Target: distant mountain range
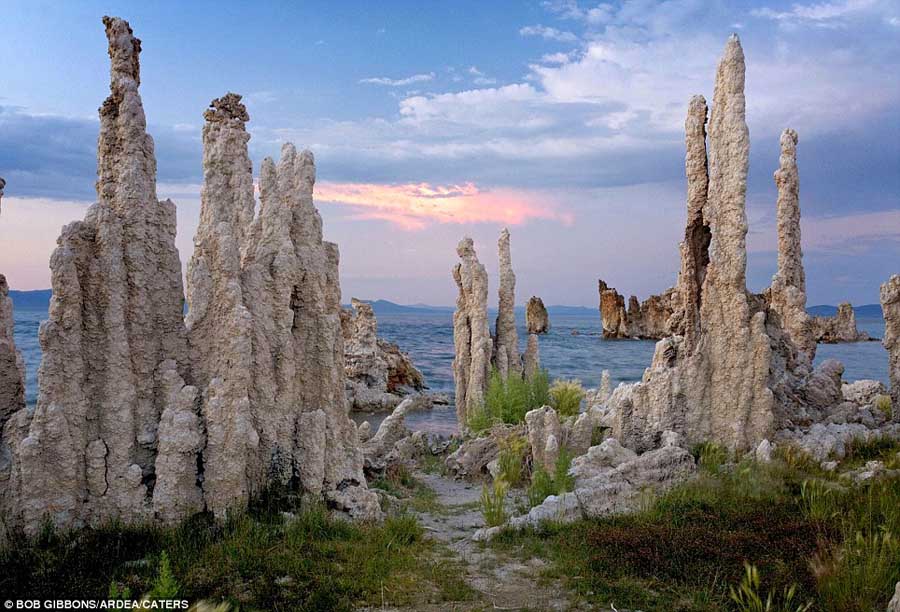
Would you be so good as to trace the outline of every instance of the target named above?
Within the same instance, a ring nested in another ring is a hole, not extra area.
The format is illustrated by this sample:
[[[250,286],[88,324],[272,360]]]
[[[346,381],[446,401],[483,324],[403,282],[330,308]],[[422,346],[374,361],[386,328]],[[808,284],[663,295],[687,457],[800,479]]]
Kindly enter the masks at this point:
[[[434,306],[420,303],[409,305],[403,305],[385,300],[361,300],[371,304],[376,315],[381,314],[407,314],[452,313],[455,308],[451,306]],[[51,289],[30,291],[19,291],[11,290],[9,293],[15,308],[26,310],[48,310],[51,293]],[[556,315],[568,316],[577,315],[598,315],[598,309],[589,307],[557,305],[552,305],[547,307],[548,312],[551,316]],[[881,306],[877,303],[854,307],[854,312],[858,318],[880,318],[882,314]],[[835,316],[838,307],[829,305],[815,305],[807,309],[811,315],[820,316]],[[516,312],[524,316],[524,306],[516,306]],[[490,308],[488,312],[495,313],[496,309]]]

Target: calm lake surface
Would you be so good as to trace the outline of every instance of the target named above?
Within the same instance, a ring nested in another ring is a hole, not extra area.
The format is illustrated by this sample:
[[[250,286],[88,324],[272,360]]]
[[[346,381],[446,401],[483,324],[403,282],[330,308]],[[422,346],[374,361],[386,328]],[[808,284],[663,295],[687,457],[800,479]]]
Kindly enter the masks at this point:
[[[553,378],[577,378],[587,387],[598,387],[602,370],[609,369],[614,387],[621,382],[633,382],[639,380],[652,358],[655,342],[635,340],[602,340],[600,318],[598,313],[594,315],[551,315],[552,331],[540,337],[540,360]],[[423,373],[430,390],[453,394],[452,370],[453,348],[452,316],[449,312],[378,315],[378,335],[394,342],[410,355],[414,363]],[[818,345],[816,364],[828,358],[839,359],[845,366],[845,380],[876,379],[888,384],[887,353],[878,341],[848,344]],[[27,403],[34,404],[37,393],[37,372],[40,360],[38,329],[41,320],[47,317],[45,310],[16,309],[15,314],[15,339],[26,363]],[[442,433],[452,433],[458,428],[453,406],[441,406],[430,410],[419,411],[407,417],[409,427]],[[868,332],[871,336],[881,338],[884,330],[883,319],[860,319],[856,320],[859,329]],[[524,319],[520,318],[519,338],[523,353],[526,338]],[[355,415],[356,421],[369,420],[375,427],[383,417]]]

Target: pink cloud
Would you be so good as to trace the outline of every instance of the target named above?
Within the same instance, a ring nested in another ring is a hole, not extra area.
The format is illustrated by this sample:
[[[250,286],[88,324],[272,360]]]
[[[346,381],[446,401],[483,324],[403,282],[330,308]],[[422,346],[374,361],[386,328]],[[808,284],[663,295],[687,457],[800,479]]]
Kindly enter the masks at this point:
[[[434,185],[427,183],[387,185],[366,183],[343,183],[321,182],[316,184],[315,193],[316,201],[348,206],[353,210],[353,218],[386,220],[410,231],[423,229],[431,223],[471,223],[488,222],[517,225],[533,219],[549,219],[571,224],[571,215],[558,211],[554,201],[543,194],[511,189],[482,189],[471,183],[456,185]]]

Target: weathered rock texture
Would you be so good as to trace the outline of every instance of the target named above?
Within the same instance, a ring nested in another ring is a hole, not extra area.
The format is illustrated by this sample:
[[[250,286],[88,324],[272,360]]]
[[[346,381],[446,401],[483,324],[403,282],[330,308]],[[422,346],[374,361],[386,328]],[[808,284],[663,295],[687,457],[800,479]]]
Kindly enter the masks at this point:
[[[541,369],[538,334],[528,334],[526,349],[523,360],[524,362],[524,376],[530,378],[536,374]]]
[[[395,407],[409,391],[424,389],[424,379],[421,373],[416,369],[407,355],[401,352],[398,346],[377,337],[377,321],[371,305],[352,298],[353,313],[343,309],[341,316],[344,347],[347,396],[352,410],[367,411],[387,410]]]
[[[25,400],[24,363],[16,348],[14,337],[13,303],[8,294],[8,286],[5,276],[0,273],[0,433],[6,423],[13,414],[25,407]],[[3,478],[5,452],[0,447],[0,479]]]
[[[617,292],[615,288],[611,288],[602,280],[598,280],[599,301],[600,301],[599,307],[601,316],[603,338],[623,338],[628,337],[627,320],[624,297]]]
[[[608,287],[601,279],[599,283],[601,317],[604,338],[617,339],[625,338],[658,339],[666,336],[670,332],[669,320],[673,313],[673,298],[676,289],[670,289],[662,294],[651,296],[641,303],[636,296],[631,296],[626,310],[624,297],[613,288]]]
[[[810,364],[815,355],[816,343],[810,316],[806,313],[806,298],[805,275],[802,259],[799,193],[799,175],[797,167],[796,150],[798,139],[797,133],[791,129],[785,129],[780,138],[781,151],[779,168],[773,176],[778,189],[777,208],[778,255],[778,270],[773,278],[769,293],[770,309],[778,315],[786,335],[795,345],[804,359]]]
[[[786,342],[781,328],[767,314],[765,300],[746,291],[746,221],[745,200],[750,136],[745,122],[744,57],[737,35],[730,37],[717,70],[713,107],[709,125],[709,152],[705,155],[704,127],[705,104],[701,97],[692,98],[686,122],[688,197],[688,220],[682,252],[682,267],[675,295],[680,303],[673,311],[673,327],[683,333],[658,342],[652,364],[639,384],[618,387],[612,398],[614,435],[627,446],[640,451],[658,447],[662,433],[669,429],[685,436],[687,444],[711,440],[731,448],[752,449],[764,438],[772,439],[775,429],[787,421],[790,411],[796,408],[794,373],[787,368],[798,359],[792,345]]]
[[[458,288],[457,307],[453,317],[455,354],[453,365],[457,419],[462,427],[466,422],[469,411],[479,408],[483,401],[489,379],[493,344],[490,336],[487,313],[488,279],[484,266],[478,261],[472,239],[467,237],[458,244],[457,253],[462,261],[453,268],[453,276]]]
[[[889,374],[894,420],[900,422],[900,275],[894,275],[881,286],[880,297],[885,323],[885,331],[883,343],[889,354]]]
[[[490,539],[504,528],[519,529],[538,526],[546,521],[571,522],[587,517],[594,517],[636,511],[646,493],[661,494],[692,476],[696,468],[692,454],[674,444],[666,444],[661,448],[639,455],[610,438],[599,445],[591,447],[587,453],[574,459],[569,473],[574,479],[574,490],[558,496],[550,496],[526,514],[511,518],[505,526],[481,529],[474,536],[476,540]]]
[[[835,316],[817,316],[812,319],[812,334],[817,342],[826,343],[839,343],[865,341],[873,340],[866,332],[861,332],[857,329],[854,309],[850,303],[841,303]]]
[[[515,286],[516,278],[512,268],[510,248],[510,237],[508,229],[503,229],[498,241],[499,266],[498,315],[496,321],[493,362],[499,373],[504,379],[511,375],[521,375],[522,365],[518,347],[518,337],[515,316]]]
[[[175,205],[156,200],[154,150],[138,92],[140,43],[124,20],[106,17],[105,23],[111,61],[111,93],[100,109],[97,202],[83,220],[64,227],[51,261],[53,295],[48,319],[39,330],[43,354],[38,402],[33,414],[22,408],[9,419],[3,432],[2,509],[6,526],[34,533],[46,519],[69,528],[111,520],[172,522],[205,508],[220,516],[245,505],[249,496],[274,483],[295,485],[351,515],[369,518],[380,515],[376,496],[366,489],[356,429],[348,417],[345,397],[336,246],[322,241],[321,220],[311,200],[315,173],[312,155],[285,145],[278,168],[267,158],[260,177],[261,208],[255,221],[252,172],[247,152],[246,111],[234,93],[214,101],[205,115],[201,219],[189,268],[190,315],[185,326],[180,262],[175,245]]]
[[[544,305],[542,299],[536,296],[532,296],[526,304],[526,328],[529,334],[541,334],[548,333],[551,327],[547,310]]]
[[[175,204],[157,201],[155,185],[156,166],[153,142],[145,130],[145,119],[138,90],[140,42],[123,19],[104,18],[111,62],[111,93],[100,109],[97,189],[99,202],[90,208],[84,220],[64,227],[51,261],[53,294],[48,317],[39,330],[43,356],[40,372],[40,393],[34,414],[19,417],[15,432],[8,432],[14,456],[7,494],[12,503],[9,514],[12,523],[36,529],[47,515],[56,525],[78,525],[102,519],[143,520],[152,517],[160,418],[169,407],[172,385],[182,385],[189,372],[183,313],[181,268],[175,244]],[[174,363],[173,377],[164,382],[156,373],[163,361]]]

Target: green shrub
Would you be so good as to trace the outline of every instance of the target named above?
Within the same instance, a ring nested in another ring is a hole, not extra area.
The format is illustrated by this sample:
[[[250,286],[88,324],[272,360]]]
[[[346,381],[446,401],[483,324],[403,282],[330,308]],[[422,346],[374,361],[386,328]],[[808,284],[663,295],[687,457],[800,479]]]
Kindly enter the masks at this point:
[[[572,454],[567,448],[563,447],[559,452],[554,471],[553,481],[556,488],[556,494],[559,495],[574,489],[574,478],[568,474],[573,458]]]
[[[535,468],[532,474],[531,483],[527,490],[527,495],[529,506],[534,507],[540,504],[548,497],[556,494],[556,488],[554,484],[553,479],[550,475],[544,468],[539,466]]]
[[[172,571],[168,554],[164,549],[160,556],[158,572],[151,589],[146,598],[152,600],[166,600],[173,599],[177,597],[181,588]]]
[[[499,478],[493,481],[493,486],[483,485],[480,501],[481,511],[487,526],[492,527],[501,525],[506,522],[505,498],[509,486],[503,479]]]
[[[728,451],[720,445],[714,442],[705,442],[695,446],[692,453],[702,468],[709,473],[715,474],[719,472],[723,464],[727,462],[729,458]]]
[[[496,422],[486,404],[483,405],[467,412],[466,422],[467,428],[477,435],[486,431],[492,427]]]
[[[812,601],[805,604],[794,604],[797,586],[793,584],[785,588],[782,594],[781,601],[777,601],[774,591],[769,591],[764,602],[759,592],[761,583],[759,573],[756,567],[745,562],[745,574],[738,588],[730,587],[730,597],[740,612],[805,612],[812,607]]]
[[[499,470],[500,478],[512,486],[516,486],[522,482],[524,473],[524,462],[528,447],[528,442],[525,437],[517,435],[512,435],[499,440],[500,451],[498,458]]]
[[[875,400],[874,404],[875,408],[882,412],[888,419],[892,419],[892,400],[890,396],[886,395],[879,395]]]
[[[549,404],[549,378],[546,371],[541,370],[528,379],[514,374],[504,379],[497,370],[492,370],[483,404],[467,414],[466,423],[469,429],[477,434],[485,431],[497,423],[516,424],[522,423],[528,411]]]
[[[574,489],[574,480],[568,473],[573,458],[571,453],[565,448],[561,448],[552,475],[541,466],[536,467],[533,472],[531,483],[526,492],[530,508],[538,505],[551,495],[560,495]]]
[[[569,417],[577,415],[580,411],[581,403],[584,397],[585,393],[580,380],[567,380],[556,379],[549,390],[550,400],[550,405],[556,410],[560,417]]]

